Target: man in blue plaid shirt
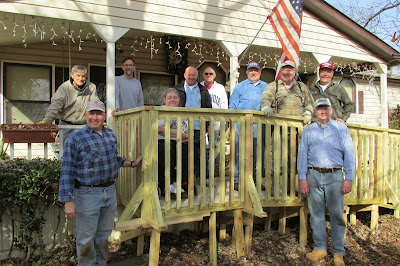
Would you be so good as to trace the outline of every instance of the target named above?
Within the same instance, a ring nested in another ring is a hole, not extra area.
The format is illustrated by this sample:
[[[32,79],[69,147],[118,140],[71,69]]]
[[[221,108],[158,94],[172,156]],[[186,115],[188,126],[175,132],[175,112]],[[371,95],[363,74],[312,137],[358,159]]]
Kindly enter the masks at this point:
[[[59,193],[59,202],[65,202],[65,213],[67,217],[76,218],[76,241],[78,260],[78,265],[107,265],[107,257],[108,238],[111,233],[116,212],[117,202],[114,182],[118,175],[119,167],[135,167],[141,164],[142,158],[141,156],[134,161],[130,161],[118,156],[117,140],[113,131],[103,126],[106,117],[104,103],[97,101],[88,101],[85,114],[85,118],[87,125],[83,128],[72,133],[66,141],[63,154]]]

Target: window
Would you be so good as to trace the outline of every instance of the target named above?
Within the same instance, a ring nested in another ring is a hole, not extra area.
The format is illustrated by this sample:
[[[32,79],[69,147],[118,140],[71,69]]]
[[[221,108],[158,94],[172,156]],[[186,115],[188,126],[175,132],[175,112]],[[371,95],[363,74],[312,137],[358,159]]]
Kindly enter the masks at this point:
[[[140,72],[140,81],[142,86],[144,101],[144,105],[151,105],[155,106],[163,104],[163,99],[164,91],[168,88],[174,87],[175,83],[175,75],[168,74],[164,74],[146,73]]]
[[[100,66],[95,66],[91,65],[89,69],[90,73],[90,76],[89,81],[95,84],[97,88],[97,91],[99,99],[106,104],[106,67]],[[120,68],[115,68],[115,76],[119,76],[124,74],[123,70],[119,67]]]
[[[4,119],[6,123],[35,123],[42,120],[45,114],[51,98],[52,74],[52,66],[31,65],[29,64],[4,63],[4,83],[3,83],[5,103],[5,108],[4,112],[6,115]]]
[[[338,83],[343,86],[347,92],[350,98],[355,104],[355,108],[354,113],[361,114],[363,114],[364,107],[363,104],[363,92],[361,91],[357,92],[356,88],[356,84],[352,78],[350,77],[343,77],[343,79]]]

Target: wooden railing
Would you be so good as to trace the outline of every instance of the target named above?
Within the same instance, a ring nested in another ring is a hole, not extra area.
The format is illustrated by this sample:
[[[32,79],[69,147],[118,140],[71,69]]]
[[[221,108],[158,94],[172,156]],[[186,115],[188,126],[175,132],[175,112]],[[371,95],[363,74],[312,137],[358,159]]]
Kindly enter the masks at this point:
[[[215,223],[215,213],[234,209],[236,240],[240,237],[240,229],[243,224],[252,226],[253,216],[266,217],[264,210],[280,209],[279,216],[284,224],[287,209],[295,208],[301,220],[300,241],[303,245],[306,241],[306,202],[296,189],[298,181],[296,168],[297,148],[303,128],[302,118],[293,116],[276,116],[268,119],[262,112],[253,111],[158,107],[142,107],[117,113],[114,121],[121,154],[131,159],[143,154],[144,160],[140,170],[122,169],[117,184],[117,190],[120,206],[123,210],[119,216],[115,228],[123,233],[118,237],[121,241],[151,232],[151,239],[155,245],[150,252],[150,264],[157,264],[158,256],[159,234],[170,225],[202,220],[206,216],[210,216],[210,232],[212,227],[211,222]],[[354,179],[352,192],[345,197],[345,204],[349,207],[350,221],[355,222],[355,212],[367,206],[382,206],[395,209],[398,217],[400,192],[399,183],[400,131],[389,130],[377,127],[365,127],[358,125],[348,125],[352,136],[356,155],[356,173]],[[158,190],[158,120],[164,120],[167,126],[171,120],[178,120],[177,153],[177,192],[176,199],[172,199],[168,188],[171,182],[169,158],[170,150],[170,131],[168,126],[165,127],[165,196],[160,197]],[[180,192],[182,185],[182,160],[180,124],[184,120],[188,121],[189,128],[188,155],[188,194],[184,198]],[[197,179],[194,174],[194,121],[200,121],[200,175]],[[239,153],[239,175],[238,190],[234,189],[234,153]],[[206,180],[206,134],[208,130],[209,136],[209,178]],[[215,147],[214,126],[206,127],[220,121],[220,138],[219,145]],[[253,137],[257,138],[257,167],[253,176]],[[237,242],[238,255],[248,252],[251,246],[249,242],[244,243],[241,254],[241,244]],[[211,263],[216,264],[216,248],[210,255]],[[242,222],[241,210],[248,214],[247,223]],[[247,230],[244,239],[251,241],[251,229]],[[235,138],[239,138],[239,150],[235,150]],[[219,155],[218,171],[215,171],[216,164],[214,158]]]

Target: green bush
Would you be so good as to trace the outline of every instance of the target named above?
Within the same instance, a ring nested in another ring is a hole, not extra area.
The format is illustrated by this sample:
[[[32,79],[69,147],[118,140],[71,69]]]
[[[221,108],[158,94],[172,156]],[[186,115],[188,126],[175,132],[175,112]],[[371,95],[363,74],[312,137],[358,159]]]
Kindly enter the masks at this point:
[[[400,107],[398,104],[397,107],[389,109],[389,128],[391,129],[395,129],[400,130]]]
[[[52,205],[62,206],[57,200],[58,196],[58,184],[60,175],[61,165],[60,161],[54,160],[35,159],[31,160],[15,159],[17,160],[3,161],[0,162],[0,220],[3,215],[8,215],[12,221],[13,235],[13,241],[9,253],[10,257],[13,247],[17,247],[21,250],[25,251],[25,264],[28,264],[35,250],[39,249],[39,253],[41,257],[44,253],[43,235],[42,230],[45,223],[44,212]],[[14,226],[17,221],[19,228],[18,233],[16,236]]]

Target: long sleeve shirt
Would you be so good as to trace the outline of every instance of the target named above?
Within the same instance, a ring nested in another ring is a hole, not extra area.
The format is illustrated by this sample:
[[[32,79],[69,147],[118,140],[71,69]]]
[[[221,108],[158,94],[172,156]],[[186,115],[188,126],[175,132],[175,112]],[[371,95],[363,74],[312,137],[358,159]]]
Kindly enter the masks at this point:
[[[118,176],[118,171],[126,159],[118,156],[117,145],[117,140],[114,132],[110,129],[103,127],[102,134],[97,133],[87,126],[74,132],[68,137],[65,143],[62,161],[62,165],[59,190],[59,202],[72,201],[75,182],[76,179],[82,185],[96,185],[115,180]]]
[[[313,99],[310,92],[308,88],[304,83],[295,81],[291,88],[288,88],[285,83],[281,80],[279,80],[278,83],[274,82],[269,84],[265,90],[262,96],[261,103],[261,109],[268,107],[275,109],[278,114],[291,115],[302,115],[306,111],[313,112],[313,108],[314,104]]]
[[[310,92],[311,92],[314,100],[321,98],[329,98],[332,105],[333,110],[332,119],[336,120],[336,119],[340,118],[346,121],[354,110],[354,103],[353,103],[344,87],[338,84],[331,82],[325,90],[323,90],[318,81],[314,86],[310,88]],[[315,114],[314,119],[316,120]]]
[[[306,179],[306,175],[309,167],[330,168],[343,168],[345,172],[345,178],[348,180],[352,180],[355,172],[355,157],[354,148],[349,130],[345,124],[331,119],[326,126],[322,127],[318,121],[306,127],[303,132],[300,142],[298,153],[297,170],[299,175],[299,179]]]
[[[264,90],[268,84],[265,82],[260,80],[256,83],[252,83],[249,79],[247,79],[236,85],[230,98],[229,109],[234,109],[253,110],[260,111],[261,105],[261,98],[263,94]],[[257,135],[257,126],[255,123],[253,126],[253,137],[255,138]],[[236,127],[236,135],[239,136],[240,128],[239,123],[235,123]]]
[[[69,123],[74,124],[85,124],[85,120],[84,116],[86,108],[88,101],[93,100],[99,100],[96,89],[96,85],[88,81],[86,83],[82,88],[78,88],[73,85],[72,80],[68,80],[59,86],[56,92],[51,99],[51,103],[47,110],[45,117],[42,119],[47,123],[51,123],[58,118]]]
[[[142,87],[140,81],[134,78],[128,79],[124,75],[116,77],[115,82],[115,107],[121,110],[125,110],[142,106],[144,105],[144,101]]]
[[[208,90],[211,98],[212,106],[213,109],[228,109],[228,103],[227,94],[223,85],[218,83],[214,81],[214,82]],[[220,126],[220,122],[215,122],[214,125],[215,130],[218,130]],[[204,80],[203,82],[202,80],[201,85],[206,86]]]

